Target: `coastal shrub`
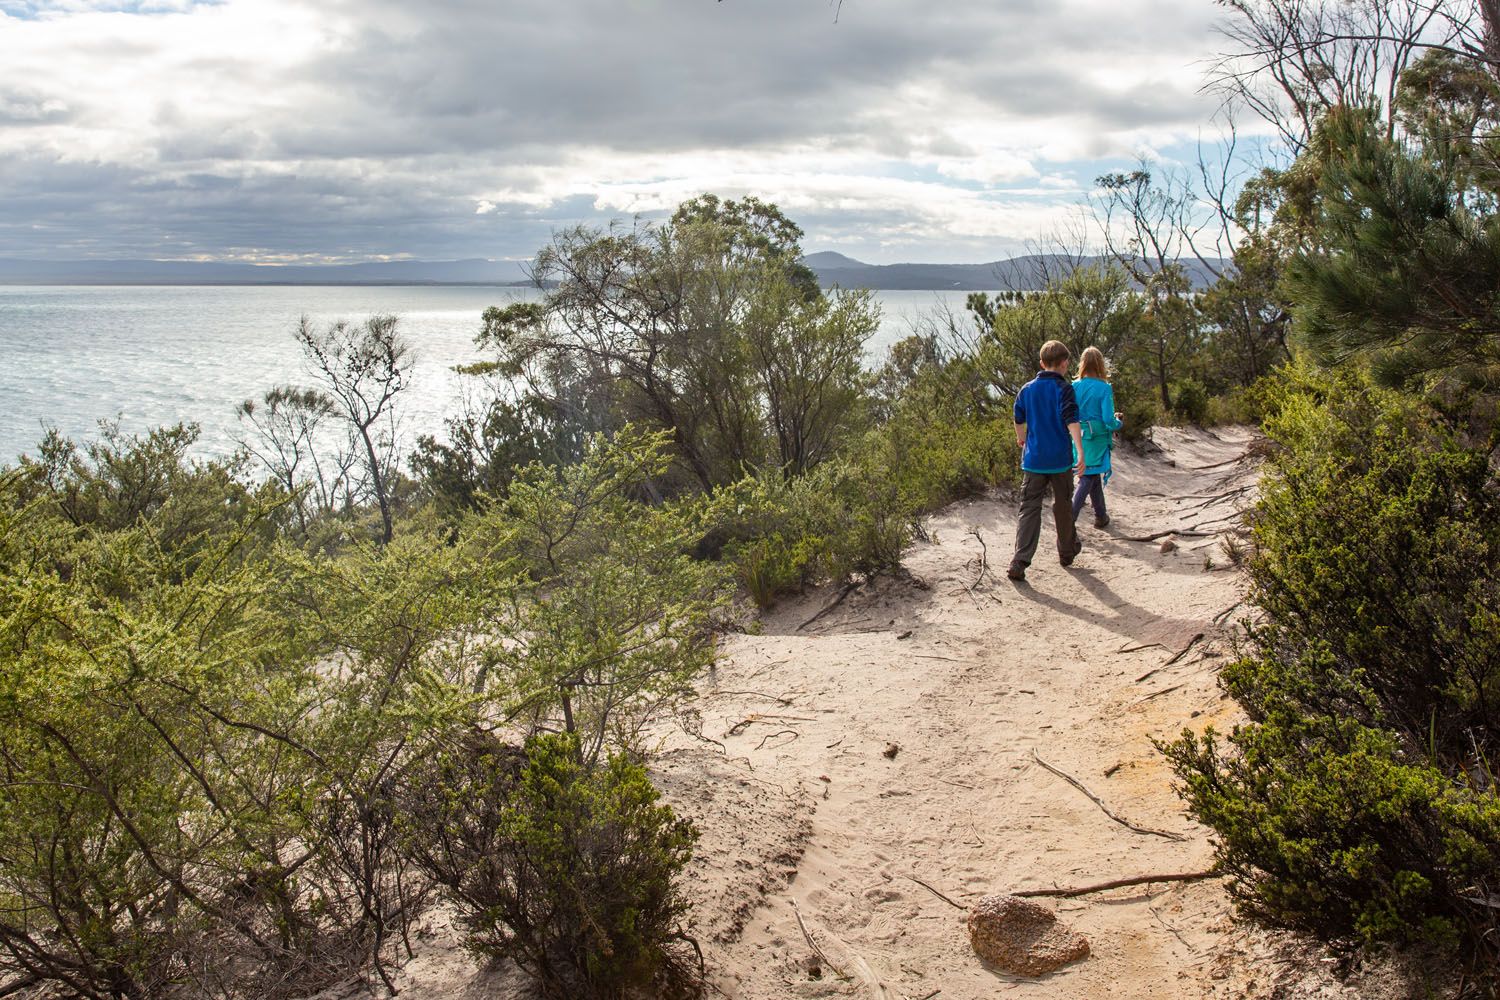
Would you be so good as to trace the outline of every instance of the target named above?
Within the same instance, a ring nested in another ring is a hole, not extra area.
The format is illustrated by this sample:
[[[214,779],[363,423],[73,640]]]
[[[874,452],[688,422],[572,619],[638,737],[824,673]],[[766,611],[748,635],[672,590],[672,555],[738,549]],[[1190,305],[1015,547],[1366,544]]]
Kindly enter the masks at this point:
[[[51,430],[39,442],[36,457],[20,461],[18,487],[24,497],[43,502],[49,514],[74,528],[97,532],[112,532],[146,525],[161,547],[183,555],[256,522],[252,541],[270,539],[275,521],[265,517],[267,496],[242,483],[237,464],[196,460],[189,455],[200,434],[196,424],[178,424],[135,434],[124,432],[116,422],[101,422],[98,435],[78,443]]]
[[[1147,439],[1152,428],[1161,422],[1162,416],[1159,399],[1148,389],[1131,390],[1116,380],[1115,385],[1115,397],[1117,409],[1122,415],[1122,426],[1118,432],[1118,438],[1132,443],[1138,443]]]
[[[1267,393],[1274,452],[1253,517],[1255,551],[1248,568],[1262,622],[1250,629],[1244,654],[1221,673],[1224,686],[1251,720],[1228,736],[1186,733],[1166,748],[1193,814],[1217,832],[1219,865],[1235,878],[1235,892],[1246,911],[1323,936],[1352,936],[1364,941],[1466,943],[1476,954],[1493,958],[1493,893],[1500,889],[1500,800],[1491,771],[1500,739],[1500,496],[1485,447],[1468,447],[1421,402],[1377,389],[1359,374],[1316,375],[1292,371]]]
[[[672,464],[669,435],[626,428],[612,438],[594,437],[580,463],[558,467],[534,464],[518,471],[505,498],[470,519],[464,531],[466,557],[472,566],[507,567],[513,578],[495,577],[507,606],[490,624],[492,641],[486,645],[486,681],[511,718],[531,726],[579,735],[587,760],[594,761],[606,747],[631,747],[642,729],[692,692],[692,685],[713,660],[720,615],[733,596],[726,565],[693,557],[706,524],[705,498],[653,503],[652,486]]]
[[[1177,380],[1173,387],[1172,414],[1179,421],[1201,426],[1207,413],[1209,404],[1209,396],[1201,382],[1193,378],[1185,377]]]
[[[1201,423],[1206,426],[1245,425],[1259,425],[1265,415],[1258,384],[1247,387],[1236,386],[1208,398]]]
[[[443,678],[460,654],[469,575],[454,572],[455,550],[412,535],[379,550],[369,545],[337,561],[292,548],[251,546],[259,521],[173,549],[164,546],[149,513],[128,528],[81,530],[29,495],[24,470],[0,478],[0,984],[30,983],[87,997],[152,998],[174,995],[279,998],[308,995],[382,967],[381,950],[422,904],[421,880],[404,877],[393,844],[383,789],[388,778],[463,699]]]
[[[643,767],[621,753],[591,765],[584,762],[576,735],[538,734],[520,749],[472,728],[407,776],[401,791],[403,825],[413,859],[438,883],[461,915],[469,948],[482,955],[512,960],[535,977],[549,998],[618,998],[639,990],[661,997],[697,996],[702,970],[687,961],[684,951],[697,948],[680,929],[688,908],[677,884],[698,836],[696,830],[661,802]]]

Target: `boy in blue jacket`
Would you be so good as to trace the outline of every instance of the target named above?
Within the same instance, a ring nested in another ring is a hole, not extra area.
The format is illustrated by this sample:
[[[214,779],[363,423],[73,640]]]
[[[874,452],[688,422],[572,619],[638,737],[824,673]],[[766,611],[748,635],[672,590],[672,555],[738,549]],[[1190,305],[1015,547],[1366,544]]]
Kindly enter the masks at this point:
[[[1040,373],[1020,390],[1013,408],[1018,446],[1022,449],[1023,483],[1021,493],[1016,548],[1006,576],[1022,582],[1039,542],[1043,501],[1049,489],[1052,494],[1060,564],[1068,567],[1083,547],[1075,532],[1071,504],[1074,472],[1082,474],[1085,469],[1078,408],[1072,384],[1067,379],[1070,357],[1068,347],[1057,341],[1049,341],[1040,349]]]

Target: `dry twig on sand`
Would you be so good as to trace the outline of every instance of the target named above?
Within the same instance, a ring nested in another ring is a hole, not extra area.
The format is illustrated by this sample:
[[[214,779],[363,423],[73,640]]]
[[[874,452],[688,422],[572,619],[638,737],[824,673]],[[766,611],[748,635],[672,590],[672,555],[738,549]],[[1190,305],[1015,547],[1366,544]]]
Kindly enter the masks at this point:
[[[1143,536],[1128,536],[1124,535],[1118,536],[1121,540],[1136,542],[1152,542],[1169,536],[1190,537],[1212,537],[1220,532],[1205,532],[1188,529],[1170,529]]]
[[[1018,897],[1041,897],[1070,898],[1114,889],[1154,883],[1189,882],[1205,880],[1222,876],[1219,872],[1211,870],[1196,872],[1146,875],[1112,880],[1100,883],[1078,887],[1058,887],[1017,891],[1011,894]]]
[[[777,732],[765,735],[755,748],[757,751],[763,748],[770,739],[784,735],[792,735],[794,741],[801,736],[796,730],[784,729]],[[787,744],[779,744],[783,746]]]
[[[1247,451],[1233,458],[1208,465],[1195,467],[1187,467],[1188,471],[1206,471],[1238,463],[1250,457],[1250,451]]]
[[[1138,825],[1124,818],[1115,812],[1099,797],[1077,778],[1042,759],[1033,748],[1030,753],[1034,760],[1044,768],[1067,781],[1090,799],[1111,819],[1121,825],[1137,833],[1156,836],[1180,842],[1189,839],[1180,834]]]
[[[962,911],[968,910],[967,906],[955,901],[928,883],[912,875],[904,875],[902,876],[926,889],[938,898],[952,906]]]
[[[1222,625],[1226,623],[1232,613],[1243,605],[1245,601],[1241,600],[1232,605],[1215,615],[1213,621],[1215,625]]]
[[[725,737],[736,736],[740,735],[752,725],[757,724],[773,724],[781,722],[798,721],[817,721],[813,718],[781,715],[765,715],[756,713],[751,715],[728,729],[725,733]]]
[[[1140,704],[1180,689],[1185,686],[1187,682],[1185,681],[1160,690],[1156,691],[1137,700],[1134,704]]]
[[[966,588],[972,597],[974,590],[981,585],[988,570],[987,557],[987,546],[977,525],[971,525],[969,529],[968,534],[976,538],[981,547],[979,570],[974,581]]]
[[[736,690],[716,689],[708,692],[705,697],[709,697],[721,695],[750,696],[760,697],[775,701],[790,707],[794,702],[787,698],[770,694],[765,692],[744,690]]]
[[[1170,666],[1179,661],[1194,645],[1205,637],[1205,633],[1199,632],[1194,635],[1189,641],[1168,660],[1163,665],[1163,667]]]
[[[861,586],[861,582],[850,582],[843,587],[837,597],[810,618],[797,627],[796,631],[801,631],[819,620],[836,608],[854,591]]]
[[[795,899],[791,899],[790,902],[797,922],[806,942],[814,954],[824,966],[830,969],[840,978],[846,980],[851,978],[831,962],[813,938],[805,922]]]

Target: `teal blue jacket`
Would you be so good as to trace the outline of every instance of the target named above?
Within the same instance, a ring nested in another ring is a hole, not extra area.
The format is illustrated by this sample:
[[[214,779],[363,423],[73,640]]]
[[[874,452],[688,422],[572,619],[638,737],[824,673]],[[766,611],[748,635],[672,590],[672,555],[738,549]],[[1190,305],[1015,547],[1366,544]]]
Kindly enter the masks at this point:
[[[1106,483],[1111,473],[1111,455],[1114,431],[1121,427],[1122,423],[1115,415],[1116,411],[1112,388],[1108,382],[1094,378],[1080,378],[1073,383],[1082,433],[1086,475],[1103,474]]]

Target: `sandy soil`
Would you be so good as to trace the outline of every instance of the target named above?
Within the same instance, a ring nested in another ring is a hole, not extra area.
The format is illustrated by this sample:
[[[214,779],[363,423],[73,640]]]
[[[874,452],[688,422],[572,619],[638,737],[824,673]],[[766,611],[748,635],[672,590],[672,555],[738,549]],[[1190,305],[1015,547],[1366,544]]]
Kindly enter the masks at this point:
[[[722,739],[731,758],[745,757],[760,778],[804,789],[817,805],[805,856],[788,890],[757,913],[740,941],[715,954],[716,986],[729,998],[818,997],[858,990],[870,996],[963,999],[1021,991],[1035,997],[1200,997],[1241,980],[1226,941],[1233,929],[1223,888],[1216,882],[1122,890],[1056,904],[1059,915],[1091,939],[1092,958],[1041,980],[1020,980],[986,969],[972,956],[959,910],[914,880],[919,879],[960,905],[986,893],[1205,869],[1212,853],[1205,833],[1185,819],[1153,740],[1234,716],[1215,684],[1216,665],[1228,649],[1218,620],[1240,600],[1243,584],[1215,537],[1176,537],[1176,551],[1127,538],[1192,526],[1210,531],[1236,513],[1231,499],[1200,510],[1208,496],[1253,482],[1253,466],[1242,461],[1250,434],[1163,432],[1164,455],[1122,459],[1108,490],[1113,524],[1101,532],[1083,515],[1084,551],[1070,570],[1061,567],[1046,535],[1024,586],[1004,580],[1016,522],[1012,500],[999,498],[958,505],[930,522],[931,540],[914,547],[906,563],[921,584],[886,580],[853,595],[812,625],[799,627],[834,596],[826,593],[780,609],[765,621],[764,635],[735,639],[705,693],[705,733]],[[1184,839],[1137,833],[1113,821],[1089,798],[1033,759],[1033,754],[1079,779],[1125,819]],[[814,980],[793,900],[814,942],[853,984],[826,970]],[[785,700],[716,694],[753,689]],[[982,537],[990,572],[978,583]]]
[[[694,710],[701,738],[669,733],[657,776],[669,799],[696,819],[704,833],[689,885],[716,995],[733,1000],[846,996],[955,1000],[1019,993],[1036,998],[1167,998],[1393,995],[1335,981],[1317,954],[1287,952],[1275,939],[1236,924],[1219,880],[1125,889],[1055,903],[1057,913],[1091,939],[1092,957],[1040,980],[1017,979],[983,967],[969,948],[960,906],[982,894],[1207,868],[1212,852],[1206,832],[1187,820],[1152,740],[1236,717],[1215,683],[1244,583],[1214,533],[1249,499],[1255,479],[1248,432],[1162,431],[1153,456],[1122,455],[1108,493],[1114,524],[1097,531],[1087,511],[1081,520],[1085,549],[1071,569],[1059,567],[1048,531],[1025,586],[1004,579],[1015,527],[1014,503],[1005,496],[957,505],[930,521],[930,537],[908,553],[913,580],[882,580],[858,590],[811,623],[839,594],[829,588],[785,604],[765,619],[761,634],[731,637]],[[515,976],[472,966],[439,913],[401,977],[408,996],[455,997],[518,995]],[[1078,778],[1124,819],[1170,836],[1131,831],[1032,755]],[[1208,537],[1178,535],[1174,552],[1132,538],[1170,529],[1206,530]],[[1239,487],[1245,492],[1216,502],[1211,497]]]

